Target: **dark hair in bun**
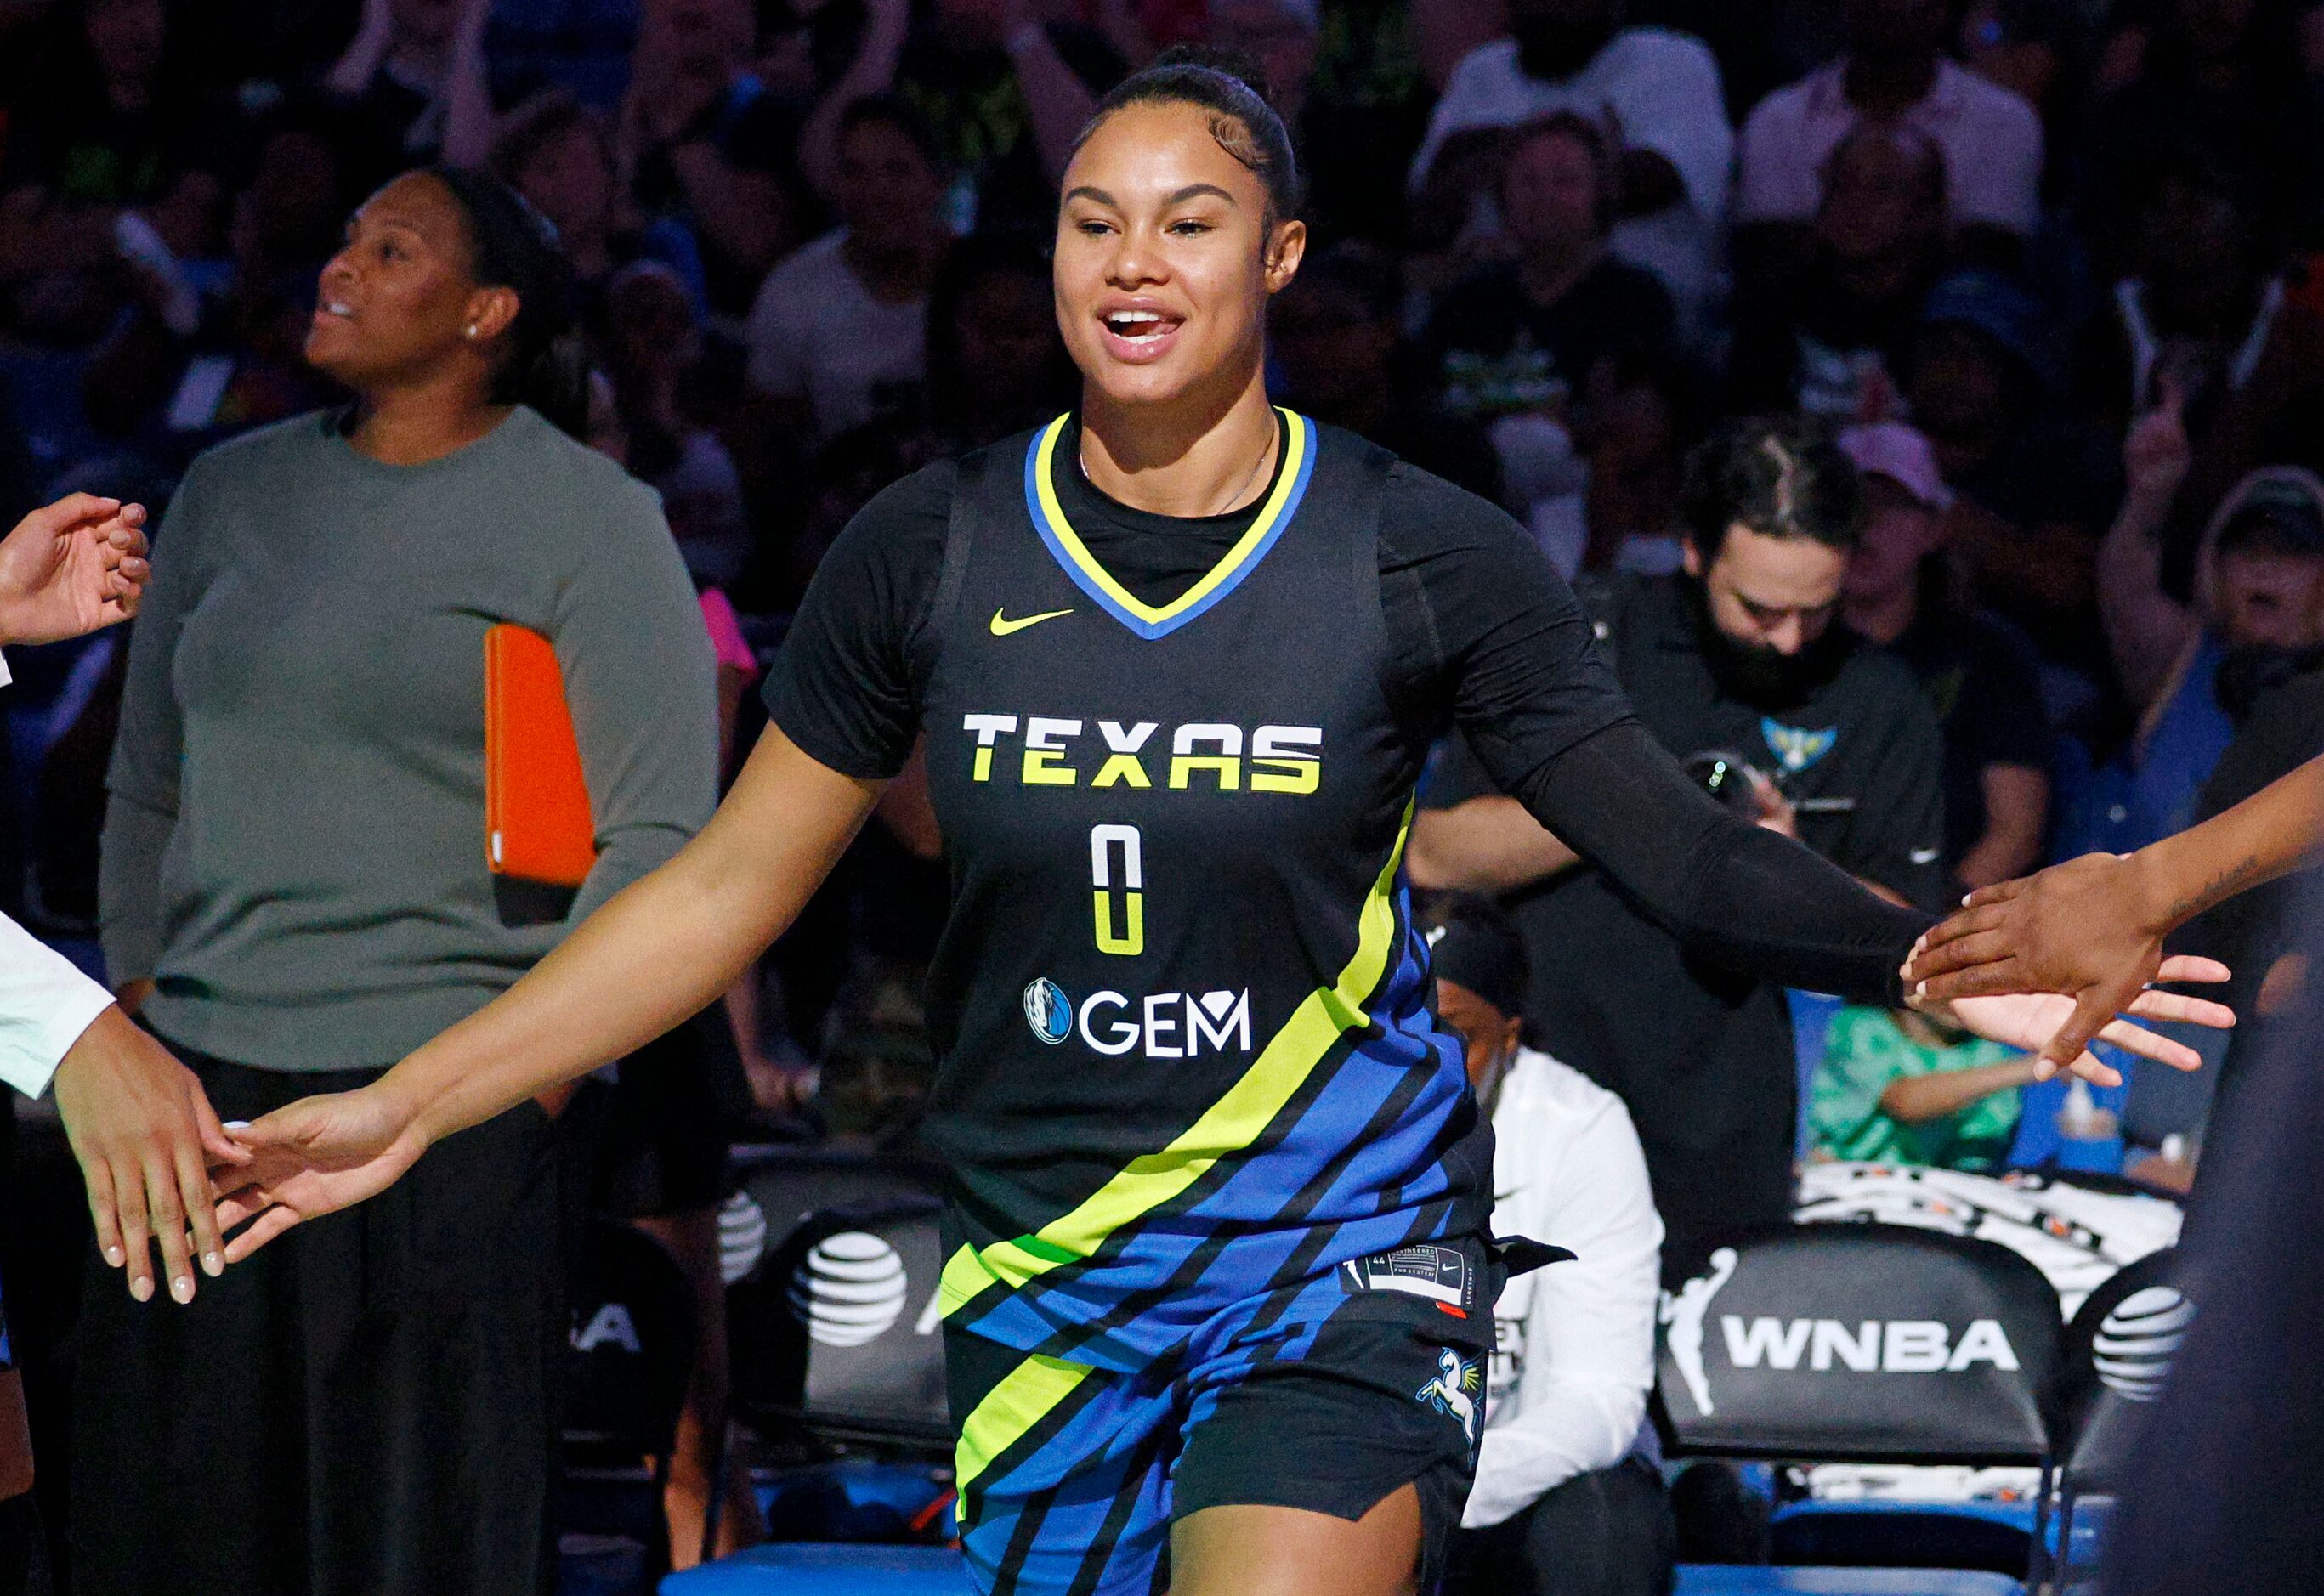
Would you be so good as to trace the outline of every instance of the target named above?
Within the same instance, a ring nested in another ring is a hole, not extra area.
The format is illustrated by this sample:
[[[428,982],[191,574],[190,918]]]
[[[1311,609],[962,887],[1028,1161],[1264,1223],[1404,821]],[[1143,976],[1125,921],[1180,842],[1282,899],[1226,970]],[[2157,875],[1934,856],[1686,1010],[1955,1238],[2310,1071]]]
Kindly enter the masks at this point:
[[[1075,152],[1112,113],[1133,104],[1187,104],[1211,112],[1211,131],[1222,149],[1254,173],[1267,192],[1270,223],[1297,217],[1303,194],[1289,132],[1268,98],[1264,70],[1244,51],[1205,46],[1177,46],[1163,51],[1151,65],[1131,75],[1102,97],[1075,143]]]
[[[479,287],[509,287],[518,297],[517,315],[504,337],[507,348],[496,372],[492,399],[494,403],[528,405],[572,437],[586,439],[588,407],[588,363],[574,305],[576,295],[573,271],[553,225],[505,181],[483,171],[439,165],[426,170],[447,189],[463,214],[474,280]]]

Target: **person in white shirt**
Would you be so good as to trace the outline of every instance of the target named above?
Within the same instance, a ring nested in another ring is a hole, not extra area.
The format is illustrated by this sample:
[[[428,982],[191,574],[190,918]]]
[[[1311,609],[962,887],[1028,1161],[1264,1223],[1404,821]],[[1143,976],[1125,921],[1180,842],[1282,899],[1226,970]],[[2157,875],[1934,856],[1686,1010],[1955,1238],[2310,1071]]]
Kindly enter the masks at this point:
[[[747,382],[787,436],[807,435],[816,447],[872,419],[923,380],[927,298],[952,241],[942,214],[945,190],[933,136],[910,106],[891,95],[859,98],[842,114],[837,143],[837,183],[832,198],[844,225],[804,246],[772,268],[755,299],[746,324]]]
[[[0,1083],[35,1098],[54,1084],[60,1116],[84,1172],[101,1250],[110,1265],[126,1269],[131,1295],[146,1301],[155,1291],[149,1241],[159,1242],[171,1293],[181,1304],[194,1296],[194,1258],[213,1277],[224,1268],[208,1167],[247,1158],[227,1139],[192,1073],[124,1014],[107,991],[4,917],[0,917]],[[31,512],[0,543],[0,644],[51,642],[94,631],[134,616],[150,575],[142,506],[78,493]]]
[[[1821,201],[1826,161],[1845,135],[1864,119],[1911,126],[1935,143],[1943,153],[1950,221],[1956,228],[1992,230],[2024,239],[2038,226],[2043,138],[2039,115],[2022,97],[1956,64],[1941,53],[1957,10],[1944,0],[1849,0],[1849,50],[1840,59],[1769,95],[1749,114],[1741,134],[1735,218],[1738,226],[1812,223]]]
[[[1616,257],[1656,273],[1691,324],[1724,289],[1720,238],[1727,213],[1734,143],[1718,64],[1705,45],[1690,35],[1658,28],[1621,26],[1622,0],[1511,0],[1509,35],[1478,47],[1457,64],[1436,106],[1408,178],[1415,192],[1425,188],[1440,154],[1459,134],[1513,127],[1551,112],[1569,111],[1602,123],[1619,149],[1620,201],[1609,244]]]
[[[1638,1139],[1620,1100],[1557,1060],[1518,1043],[1527,970],[1522,938],[1506,915],[1483,899],[1432,895],[1415,916],[1431,943],[1440,1018],[1466,1042],[1470,1080],[1495,1130],[1493,1232],[1530,1238],[1572,1250],[1575,1258],[1509,1280],[1495,1304],[1496,1347],[1488,1376],[1485,1430],[1445,1596],[1664,1596],[1672,1582],[1675,1533],[1659,1471],[1639,1451],[1652,1383],[1662,1231]]]

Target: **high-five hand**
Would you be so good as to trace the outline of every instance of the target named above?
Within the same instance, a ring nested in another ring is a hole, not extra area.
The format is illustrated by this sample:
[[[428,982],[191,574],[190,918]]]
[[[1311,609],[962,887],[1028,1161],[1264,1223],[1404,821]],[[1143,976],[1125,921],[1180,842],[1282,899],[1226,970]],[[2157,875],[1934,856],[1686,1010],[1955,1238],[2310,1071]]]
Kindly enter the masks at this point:
[[[247,1163],[218,1175],[217,1226],[224,1232],[249,1221],[247,1228],[231,1235],[224,1253],[228,1263],[240,1262],[275,1237],[301,1222],[354,1204],[388,1187],[415,1163],[428,1144],[410,1114],[400,1108],[392,1093],[377,1084],[351,1092],[300,1099],[230,1133]]]
[[[1916,1004],[1961,1002],[2004,993],[2060,992],[2072,999],[2068,1017],[2039,1049],[2045,1063],[2057,1067],[2076,1062],[2094,1036],[2146,1053],[2120,1040],[2117,1013],[2222,1027],[2233,1024],[2233,1012],[2215,1002],[2150,989],[2157,982],[2222,983],[2230,976],[2227,966],[2209,958],[2163,955],[2163,940],[2172,923],[2152,909],[2154,898],[2141,855],[2091,854],[1970,894],[1963,909],[1928,932],[1905,967],[1904,979]],[[2194,1068],[2189,1060],[2167,1056],[2163,1061]]]
[[[211,1277],[220,1273],[224,1262],[218,1229],[213,1224],[213,1167],[242,1165],[248,1156],[228,1140],[197,1077],[115,1005],[103,1010],[61,1059],[54,1078],[54,1097],[72,1150],[82,1167],[99,1248],[108,1264],[124,1269],[130,1294],[143,1302],[155,1292],[150,1241],[160,1245],[169,1292],[182,1304],[195,1295],[194,1257]]]
[[[40,643],[77,636],[134,616],[150,575],[143,507],[86,494],[74,494],[27,514],[0,543],[0,643]]]

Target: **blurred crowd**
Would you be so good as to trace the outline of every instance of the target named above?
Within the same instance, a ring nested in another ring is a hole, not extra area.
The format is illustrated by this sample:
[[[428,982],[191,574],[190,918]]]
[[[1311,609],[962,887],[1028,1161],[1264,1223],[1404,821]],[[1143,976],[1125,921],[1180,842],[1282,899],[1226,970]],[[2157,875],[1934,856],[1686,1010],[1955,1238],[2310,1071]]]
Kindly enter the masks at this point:
[[[719,653],[740,747],[756,732],[746,685],[838,529],[879,489],[927,460],[995,440],[1074,402],[1047,282],[1055,183],[1095,96],[1174,42],[1231,45],[1259,61],[1305,163],[1310,254],[1271,315],[1276,393],[1504,505],[1569,577],[1670,573],[1684,558],[1683,462],[1726,417],[1794,416],[1849,432],[1867,503],[1839,608],[1845,623],[1907,656],[1944,730],[1944,878],[1953,892],[2021,874],[2052,856],[2136,847],[2216,807],[2215,769],[2239,735],[2261,739],[2229,772],[2244,789],[2324,735],[2299,685],[2324,631],[2324,7],[2293,0],[0,0],[0,521],[77,486],[152,503],[168,561],[166,503],[193,455],[227,436],[335,400],[300,354],[318,279],[353,206],[395,171],[430,161],[495,171],[555,223],[577,273],[594,368],[591,439],[657,489],[694,582],[734,619]],[[878,1140],[908,1136],[927,1068],[913,972],[929,957],[944,900],[937,837],[908,783],[807,916],[731,1003],[757,1121]],[[91,935],[104,780],[124,648],[105,637],[23,653],[0,745],[0,906],[61,942]],[[1886,1086],[1951,1039],[1874,1015],[1832,1028],[1837,1075],[1813,1093],[1825,1150],[1992,1147],[2007,1125],[1925,1133],[1928,1102]]]

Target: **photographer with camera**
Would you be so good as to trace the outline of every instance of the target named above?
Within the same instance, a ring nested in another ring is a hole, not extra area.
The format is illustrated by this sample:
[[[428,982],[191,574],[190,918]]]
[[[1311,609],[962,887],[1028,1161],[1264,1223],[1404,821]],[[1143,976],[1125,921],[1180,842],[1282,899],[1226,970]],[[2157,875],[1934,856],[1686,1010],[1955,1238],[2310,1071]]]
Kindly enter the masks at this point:
[[[1936,715],[1907,666],[1834,622],[1862,508],[1856,469],[1821,429],[1788,418],[1734,422],[1690,457],[1683,507],[1683,572],[1581,589],[1599,637],[1640,719],[1718,797],[1816,850],[1886,896],[1933,910],[1950,895],[1941,867],[1941,741]],[[1467,749],[1454,742],[1427,791],[1406,854],[1414,884],[1500,894],[1523,929],[1533,970],[1525,1018],[1531,1039],[1621,1097],[1637,1126],[1666,1234],[1665,1279],[1698,1273],[1713,1235],[1743,1224],[1784,1221],[1790,1214],[1797,1091],[1791,1017],[1782,990],[1693,956],[1509,798],[1497,794]]]

